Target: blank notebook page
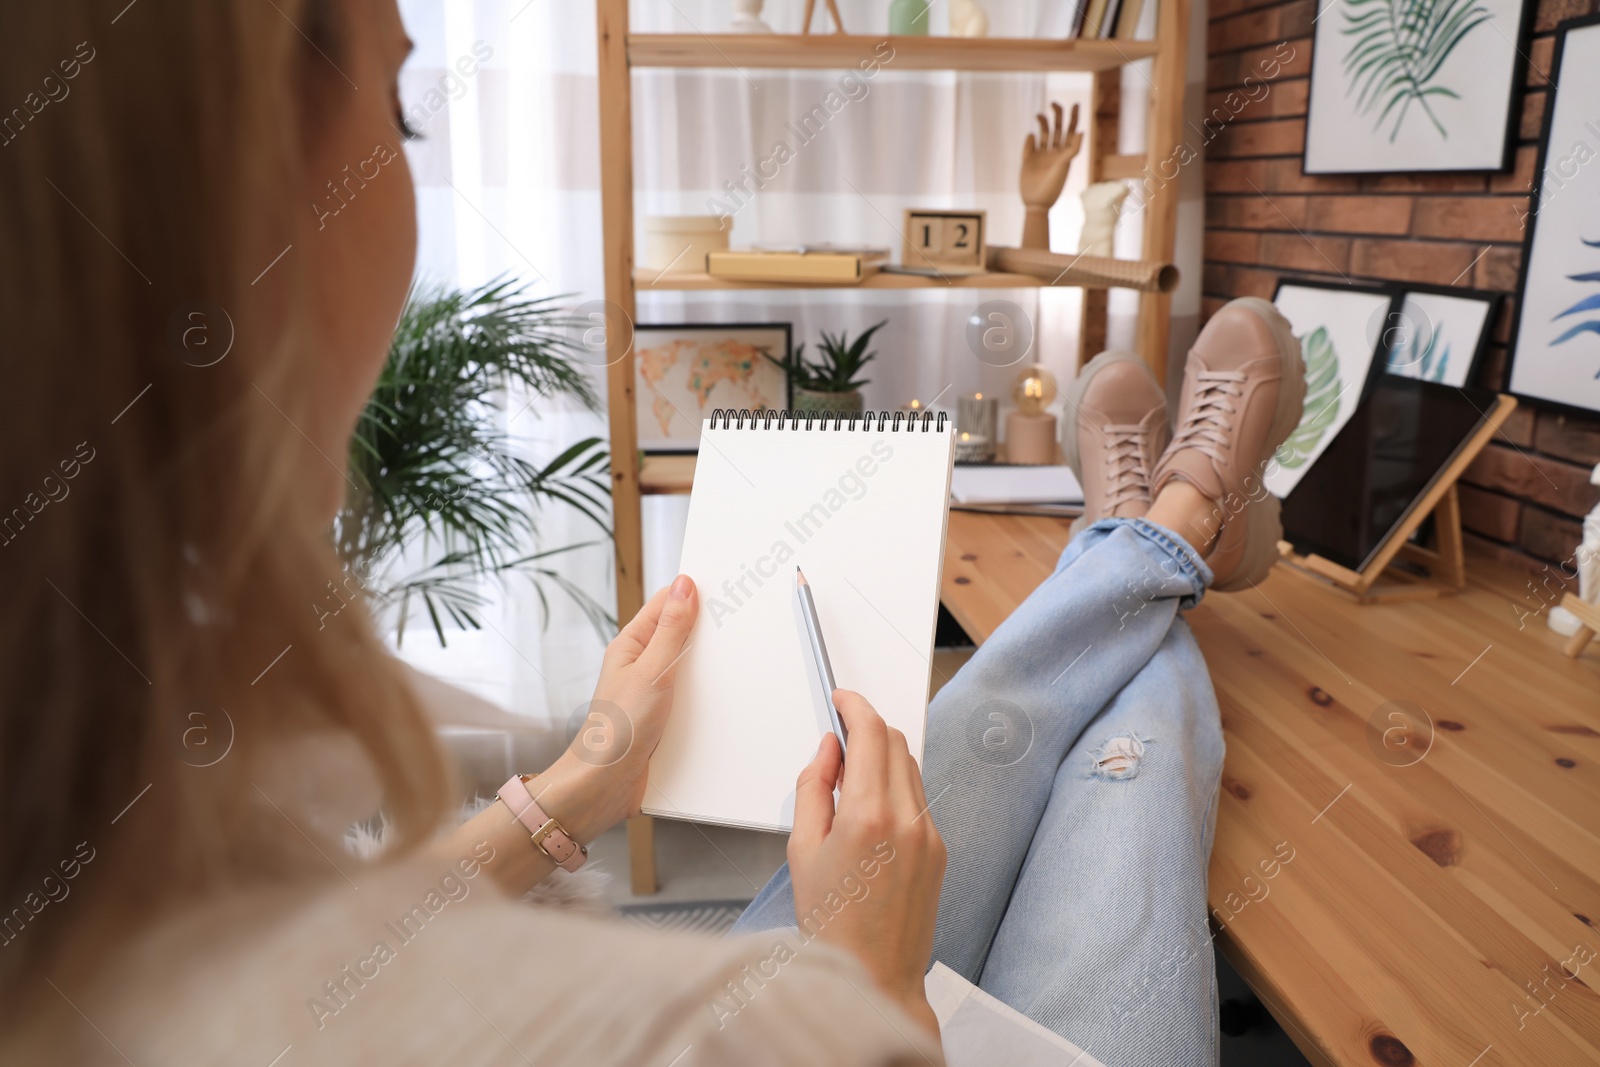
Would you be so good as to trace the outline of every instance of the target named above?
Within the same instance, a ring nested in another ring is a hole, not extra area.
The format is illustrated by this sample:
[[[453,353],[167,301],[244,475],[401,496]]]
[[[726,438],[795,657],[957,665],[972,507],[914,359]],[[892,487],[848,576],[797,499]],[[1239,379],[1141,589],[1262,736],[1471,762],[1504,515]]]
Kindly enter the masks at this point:
[[[678,665],[672,714],[652,762],[644,805],[646,814],[779,831],[791,829],[795,781],[827,730],[794,598],[795,568],[801,566],[810,585],[838,687],[862,692],[889,724],[903,731],[913,754],[921,759],[952,465],[953,433],[942,417],[895,427],[892,421],[805,427],[805,419],[727,425],[715,416],[703,424],[681,565],[700,590],[700,614]]]

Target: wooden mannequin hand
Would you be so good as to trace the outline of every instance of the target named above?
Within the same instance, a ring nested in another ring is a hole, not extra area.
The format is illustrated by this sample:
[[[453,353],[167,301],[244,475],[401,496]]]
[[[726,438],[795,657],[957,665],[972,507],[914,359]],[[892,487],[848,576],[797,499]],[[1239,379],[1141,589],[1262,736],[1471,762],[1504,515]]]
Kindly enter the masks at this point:
[[[1078,132],[1079,108],[1073,105],[1067,130],[1062,130],[1063,110],[1060,104],[1051,104],[1054,114],[1054,131],[1043,113],[1037,116],[1040,129],[1038,139],[1031,132],[1025,141],[1020,182],[1022,198],[1027,207],[1049,209],[1060,196],[1072,161],[1081,148],[1082,134]]]
[[[1053,131],[1044,113],[1037,116],[1040,129],[1039,136],[1029,133],[1024,146],[1020,182],[1021,197],[1028,210],[1022,247],[1049,249],[1047,213],[1061,194],[1073,159],[1081,148],[1082,134],[1078,132],[1079,108],[1074,104],[1065,132],[1062,127],[1063,107],[1053,102],[1054,122]]]

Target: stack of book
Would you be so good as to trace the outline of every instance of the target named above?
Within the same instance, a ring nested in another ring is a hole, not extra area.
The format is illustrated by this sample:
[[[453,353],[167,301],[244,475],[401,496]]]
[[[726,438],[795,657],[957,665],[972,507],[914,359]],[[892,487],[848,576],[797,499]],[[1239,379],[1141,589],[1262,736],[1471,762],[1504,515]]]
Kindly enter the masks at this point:
[[[1083,492],[1071,468],[1065,465],[1011,465],[1003,464],[955,465],[951,482],[951,507],[956,510],[1061,517],[1075,517],[1083,512]]]
[[[842,285],[857,284],[882,268],[888,259],[888,250],[880,248],[854,248],[829,245],[802,245],[793,247],[711,252],[707,255],[707,272],[714,277],[737,281],[791,284],[821,284]]]
[[[1143,0],[1077,0],[1073,23],[1072,36],[1081,39],[1134,39],[1143,7]]]

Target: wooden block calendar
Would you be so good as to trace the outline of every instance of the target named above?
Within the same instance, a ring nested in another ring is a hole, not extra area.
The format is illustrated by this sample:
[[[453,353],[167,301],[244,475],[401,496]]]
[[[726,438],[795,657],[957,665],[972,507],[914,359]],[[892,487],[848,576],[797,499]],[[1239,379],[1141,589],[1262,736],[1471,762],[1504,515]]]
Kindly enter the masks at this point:
[[[986,216],[984,211],[956,211],[907,209],[903,232],[902,266],[915,269],[933,269],[947,272],[976,273],[986,270]]]

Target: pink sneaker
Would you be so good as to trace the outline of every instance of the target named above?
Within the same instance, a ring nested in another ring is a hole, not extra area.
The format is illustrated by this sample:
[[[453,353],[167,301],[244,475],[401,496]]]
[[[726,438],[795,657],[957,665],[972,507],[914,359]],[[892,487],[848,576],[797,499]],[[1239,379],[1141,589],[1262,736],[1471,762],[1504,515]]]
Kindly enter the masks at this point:
[[[1265,489],[1263,478],[1268,461],[1301,420],[1305,389],[1304,366],[1300,345],[1287,321],[1270,302],[1254,297],[1232,300],[1209,320],[1188,355],[1175,434],[1154,470],[1153,496],[1173,479],[1183,479],[1216,504],[1203,537],[1194,537],[1199,531],[1178,531],[1202,543],[1214,531],[1217,538],[1207,561],[1214,574],[1213,589],[1232,592],[1260,581],[1279,557],[1278,544],[1282,536],[1278,499]]]
[[[1072,534],[1104,517],[1142,517],[1150,508],[1152,472],[1170,437],[1165,395],[1145,361],[1134,352],[1106,350],[1084,366],[1068,391],[1062,449],[1085,494],[1085,512],[1072,526]]]

